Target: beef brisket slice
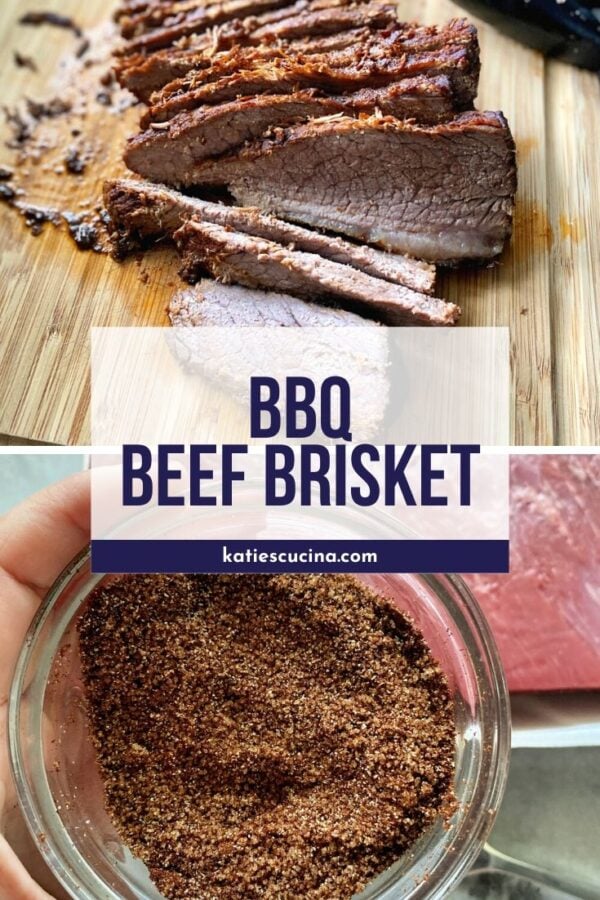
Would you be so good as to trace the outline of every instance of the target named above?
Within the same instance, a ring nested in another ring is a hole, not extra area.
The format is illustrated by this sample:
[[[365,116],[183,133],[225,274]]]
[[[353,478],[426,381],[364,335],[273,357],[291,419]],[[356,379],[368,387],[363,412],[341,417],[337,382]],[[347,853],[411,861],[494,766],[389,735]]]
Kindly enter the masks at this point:
[[[326,36],[360,28],[378,29],[390,27],[396,23],[395,9],[394,5],[376,0],[361,2],[345,6],[341,5],[311,8],[296,12],[293,7],[286,9],[287,15],[278,17],[277,21],[263,21],[255,20],[255,27],[251,33],[249,42],[253,44],[271,43],[277,41],[291,41],[309,36]]]
[[[341,113],[355,116],[380,110],[384,114],[404,118],[419,116],[426,121],[436,122],[447,119],[451,112],[451,90],[445,78],[431,79],[422,78],[408,80],[381,88],[366,88],[354,93],[323,97],[318,91],[309,89],[287,94],[258,94],[200,108],[178,115],[168,123],[154,124],[128,141],[123,157],[129,169],[147,178],[162,181],[166,162],[172,172],[169,180],[179,181],[199,163],[209,158],[233,152],[243,144],[255,140],[276,127]]]
[[[171,46],[175,43],[192,35],[200,34],[219,24],[236,18],[248,16],[286,5],[286,0],[221,0],[211,4],[197,3],[189,4],[191,8],[167,18],[164,23],[154,28],[146,28],[137,26],[132,37],[118,51],[119,55],[128,55],[136,53],[150,53]],[[121,20],[122,29],[128,34],[132,32],[132,26],[125,20]]]
[[[344,78],[331,77],[328,84],[322,72],[317,86],[313,77],[300,77],[294,73],[285,73],[266,66],[261,72],[239,72],[197,89],[197,104],[194,108],[172,115],[174,107],[168,111],[155,106],[142,117],[143,136],[156,124],[166,133],[176,133],[180,139],[196,121],[194,117],[208,107],[229,102],[248,103],[263,94],[272,95],[313,96],[315,109],[306,115],[316,117],[343,112],[352,115],[379,110],[386,115],[392,115],[398,118],[413,118],[424,124],[436,124],[453,118],[455,103],[454,95],[448,76],[406,78],[383,86],[356,88],[347,85]],[[275,115],[271,125],[284,124],[284,119]],[[167,122],[172,122],[172,129],[162,128]],[[212,154],[204,153],[201,159]]]
[[[279,244],[215,225],[190,220],[176,233],[175,239],[183,259],[182,275],[193,280],[204,270],[223,281],[238,283],[249,287],[283,291],[306,299],[337,303],[388,324],[439,325],[454,325],[461,312],[455,305],[379,279],[346,265],[326,260],[315,254],[290,249]]]
[[[230,20],[188,38],[183,46],[178,45],[151,54],[133,53],[118,62],[116,68],[118,81],[147,103],[153,92],[169,84],[164,100],[172,96],[175,91],[186,92],[198,85],[198,70],[206,70],[213,61],[216,71],[204,75],[213,80],[225,73],[218,68],[223,57],[214,53],[238,47],[232,72],[245,67],[243,54],[239,54],[239,48],[261,46],[263,52],[294,52],[311,55],[349,50],[336,64],[351,67],[361,60],[365,76],[367,59],[376,59],[380,71],[396,67],[395,77],[402,77],[402,64],[407,68],[406,77],[418,74],[448,74],[453,80],[460,108],[470,108],[476,93],[479,69],[479,49],[476,29],[464,20],[454,20],[443,26],[417,26],[399,23],[394,15],[394,7],[378,1],[346,4],[340,0],[298,0],[291,6],[267,11],[262,15]],[[321,61],[322,66],[336,61],[330,57]]]
[[[204,279],[196,285],[180,290],[169,303],[169,316],[173,327],[225,326],[308,327],[329,325],[338,326],[360,326],[371,325],[377,328],[377,323],[365,319],[349,311],[313,304],[287,294],[260,290]]]
[[[304,228],[262,213],[258,210],[224,205],[186,196],[163,186],[140,182],[121,180],[106,183],[104,190],[105,204],[115,228],[118,244],[125,249],[140,240],[168,238],[192,216],[201,221],[221,225],[303,251],[317,254],[327,259],[351,266],[375,277],[406,286],[423,293],[432,293],[435,281],[435,268],[423,262],[356,244]]]
[[[315,116],[333,114],[341,110],[334,102],[317,96],[309,90],[291,94],[251,96],[212,106],[205,106],[179,116],[165,124],[164,130],[159,130],[153,124],[148,130],[129,139],[124,155],[127,166],[133,171],[151,178],[161,167],[165,156],[176,156],[179,165],[187,169],[208,158],[218,156],[233,151],[246,142],[257,139],[271,127],[303,121]]]
[[[472,106],[477,87],[478,69],[478,55],[476,34],[470,46],[461,41],[449,42],[440,48],[430,47],[424,38],[425,47],[419,47],[413,36],[405,41],[403,31],[399,30],[393,35],[383,32],[369,35],[358,45],[324,53],[307,54],[290,47],[235,48],[230,52],[216,55],[207,66],[205,58],[186,76],[170,83],[151,98],[150,108],[143,120],[143,125],[165,121],[181,112],[193,109],[202,104],[259,92],[287,92],[302,88],[318,88],[328,93],[336,94],[368,87],[377,87],[420,76],[446,76],[452,86],[452,109],[457,110]],[[226,79],[230,79],[229,92],[222,94]]]
[[[166,160],[162,170],[152,174],[167,182],[227,185],[240,204],[259,207],[286,218],[345,234],[402,253],[442,264],[493,259],[499,255],[511,233],[516,183],[515,146],[508,126],[501,113],[464,113],[449,123],[428,128],[392,119],[372,117],[358,120],[344,117],[317,120],[285,130],[240,152],[181,171],[175,160]]]
[[[378,27],[389,27],[395,22],[394,7],[374,1],[349,5],[337,0],[298,0],[293,5],[269,11],[260,15],[232,19],[198,35],[188,38],[184,47],[177,46],[147,54],[138,53],[123,57],[117,61],[115,68],[119,82],[144,102],[148,102],[152,94],[167,84],[183,77],[196,68],[208,65],[216,52],[230,50],[233,46],[258,45],[272,45],[283,40],[305,53],[326,52],[355,44],[367,37],[369,30]]]
[[[324,378],[333,371],[352,379],[353,421],[360,432],[359,439],[377,441],[389,399],[389,355],[387,330],[350,312],[319,306],[285,294],[252,289],[205,280],[198,285],[177,294],[170,303],[169,314],[175,329],[169,336],[169,346],[186,371],[207,378],[230,398],[247,406],[249,378],[256,373],[257,337],[260,343],[258,350],[262,366],[276,378],[284,378],[292,371],[312,372],[314,378]],[[300,341],[294,333],[282,338],[281,327],[310,327],[314,329],[309,341]],[[342,336],[327,330],[344,325]],[[252,326],[260,332],[260,336],[252,332]]]

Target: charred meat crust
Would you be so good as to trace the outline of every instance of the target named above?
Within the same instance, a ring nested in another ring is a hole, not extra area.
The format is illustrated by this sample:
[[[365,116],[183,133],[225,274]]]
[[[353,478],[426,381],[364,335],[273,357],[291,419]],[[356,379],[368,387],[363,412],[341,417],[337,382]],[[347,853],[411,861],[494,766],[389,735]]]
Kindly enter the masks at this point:
[[[379,8],[376,4],[370,21],[367,13],[374,4],[366,4],[356,10],[323,10],[299,15],[246,34],[243,28],[232,29],[233,47],[223,49],[224,32],[205,37],[204,45],[196,50],[180,49],[154,54],[148,58],[139,55],[116,66],[119,80],[150,104],[147,121],[162,121],[182,110],[192,108],[203,100],[203,87],[228,75],[246,72],[252,81],[264,66],[281,70],[282,77],[297,81],[299,85],[326,86],[337,71],[339,81],[346,80],[350,88],[358,86],[374,86],[420,75],[446,75],[453,85],[455,110],[471,108],[477,89],[479,70],[479,49],[475,28],[462,21],[454,21],[440,28],[407,26],[397,23],[374,29]],[[332,17],[336,29],[329,34],[330,41],[323,45],[323,22]],[[338,20],[341,15],[348,15],[347,28],[356,34],[350,41],[343,41],[344,27]],[[330,40],[337,33],[337,46]],[[316,26],[315,17],[321,21],[321,29]],[[273,28],[277,33],[277,40],[273,41]],[[288,39],[283,45],[280,39],[282,35]],[[302,29],[302,37],[298,39],[298,28]]]
[[[438,54],[405,55],[398,58],[378,57],[371,46],[357,61],[356,48],[309,55],[290,51],[273,51],[270,58],[265,51],[235,52],[206,69],[196,69],[193,78],[171,83],[158,95],[153,96],[149,110],[142,116],[141,125],[144,129],[154,122],[165,122],[182,112],[195,109],[204,104],[260,92],[288,92],[304,88],[315,88],[325,93],[334,94],[409,82],[407,90],[421,83],[424,94],[428,85],[438,84],[425,79],[444,77],[450,88],[447,92],[447,116],[451,116],[455,110],[464,108],[466,96],[458,73],[463,56],[462,50],[445,54],[440,58]],[[473,93],[468,91],[468,104],[472,105]],[[229,96],[222,96],[223,88]]]
[[[200,34],[215,26],[235,18],[247,17],[286,5],[284,0],[224,0],[212,4],[194,3],[189,5],[193,7],[184,14],[175,14],[165,26],[146,30],[141,29],[118,51],[123,55],[140,52],[149,53],[169,47],[176,42],[196,34]],[[126,36],[132,31],[121,19],[121,24]]]

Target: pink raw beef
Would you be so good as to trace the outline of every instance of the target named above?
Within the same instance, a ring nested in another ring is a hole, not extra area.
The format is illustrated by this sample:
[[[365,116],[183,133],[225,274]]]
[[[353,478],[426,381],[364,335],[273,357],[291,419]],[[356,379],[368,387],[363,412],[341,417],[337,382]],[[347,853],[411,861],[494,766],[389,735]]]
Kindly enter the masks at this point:
[[[528,455],[511,457],[511,570],[509,575],[469,575],[464,577],[486,613],[499,646],[511,691],[522,691],[600,688],[600,455]]]

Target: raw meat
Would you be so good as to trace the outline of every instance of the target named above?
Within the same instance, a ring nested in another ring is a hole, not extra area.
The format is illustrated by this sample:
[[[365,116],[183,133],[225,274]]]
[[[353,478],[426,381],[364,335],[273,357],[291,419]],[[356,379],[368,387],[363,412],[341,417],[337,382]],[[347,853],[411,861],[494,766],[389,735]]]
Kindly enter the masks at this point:
[[[470,575],[465,578],[487,616],[499,646],[511,691],[526,691],[600,688],[600,455],[515,455],[511,461],[511,570],[509,575]]]

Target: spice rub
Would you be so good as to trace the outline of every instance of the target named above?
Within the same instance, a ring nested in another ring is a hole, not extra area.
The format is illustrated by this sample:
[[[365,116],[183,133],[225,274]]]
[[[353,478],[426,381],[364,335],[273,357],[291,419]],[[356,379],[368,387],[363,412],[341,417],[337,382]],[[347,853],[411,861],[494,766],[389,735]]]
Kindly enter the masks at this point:
[[[121,837],[146,864],[158,888],[168,898],[324,898],[350,898],[399,857],[433,822],[453,813],[454,709],[446,681],[415,626],[388,602],[348,575],[156,575],[122,577],[94,590],[78,626],[90,724],[106,792],[107,808]]]

